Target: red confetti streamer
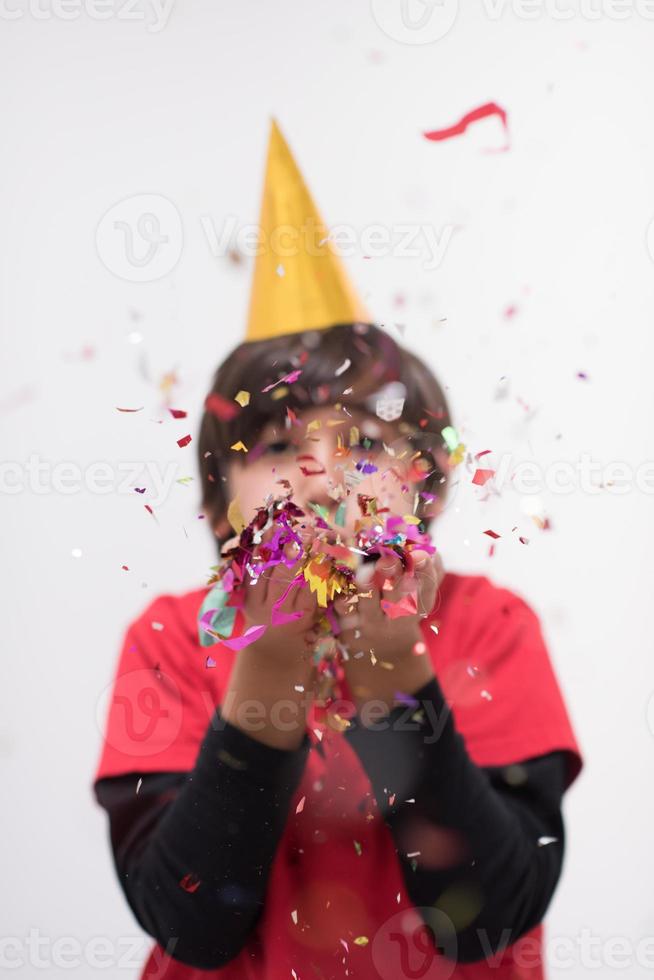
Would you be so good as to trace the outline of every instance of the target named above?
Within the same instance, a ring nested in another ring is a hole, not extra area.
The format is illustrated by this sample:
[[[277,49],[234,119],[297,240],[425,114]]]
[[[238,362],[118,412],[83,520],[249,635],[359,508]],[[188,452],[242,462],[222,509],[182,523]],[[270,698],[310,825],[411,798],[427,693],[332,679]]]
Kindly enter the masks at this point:
[[[172,409],[171,407],[169,410],[173,418],[177,419],[186,418],[188,413],[184,410]]]
[[[500,535],[494,531],[490,529],[483,531],[483,533],[494,539],[496,539],[500,538]]]
[[[464,134],[470,125],[485,118],[495,116],[499,117],[508,138],[508,124],[506,111],[496,103],[489,102],[467,113],[455,124],[447,128],[425,132],[424,137],[431,141],[443,141]]]
[[[182,448],[189,444],[193,440],[190,434],[177,440],[177,443],[180,448]]]
[[[479,486],[483,486],[495,475],[495,471],[491,469],[477,469],[474,474],[472,479],[472,483]]]
[[[205,409],[217,417],[220,421],[229,421],[237,416],[240,410],[240,406],[236,403],[228,401],[216,393],[211,393],[205,400]]]
[[[199,888],[201,881],[196,875],[189,873],[184,876],[179,883],[184,890],[190,893],[194,893]]]

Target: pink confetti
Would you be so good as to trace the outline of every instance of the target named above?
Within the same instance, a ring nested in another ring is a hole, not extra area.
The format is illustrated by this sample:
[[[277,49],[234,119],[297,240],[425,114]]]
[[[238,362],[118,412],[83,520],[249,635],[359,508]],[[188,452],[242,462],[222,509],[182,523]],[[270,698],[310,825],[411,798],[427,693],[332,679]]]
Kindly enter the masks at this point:
[[[284,376],[277,381],[263,388],[261,392],[266,393],[274,388],[278,385],[284,383],[290,384],[295,382],[302,373],[301,369],[297,369]]]
[[[390,619],[394,619],[410,615],[415,615],[417,612],[417,602],[415,593],[410,593],[403,597],[398,602],[394,602],[384,599],[381,600],[381,606],[383,610]]]
[[[263,636],[268,627],[265,625],[256,625],[248,628],[241,636],[222,641],[224,645],[235,651],[239,651],[244,648],[255,642]]]

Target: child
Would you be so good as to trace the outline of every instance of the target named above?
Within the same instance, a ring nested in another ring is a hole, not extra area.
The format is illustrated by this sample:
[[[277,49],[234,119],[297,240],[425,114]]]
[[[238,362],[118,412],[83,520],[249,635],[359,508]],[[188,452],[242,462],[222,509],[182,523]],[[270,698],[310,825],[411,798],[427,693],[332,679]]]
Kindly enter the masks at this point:
[[[205,509],[221,547],[266,504],[292,491],[302,542],[312,548],[317,525],[336,529],[338,542],[353,542],[364,515],[406,530],[406,552],[382,551],[372,577],[359,574],[358,602],[339,595],[329,615],[343,655],[340,697],[326,710],[321,706],[313,654],[321,609],[311,588],[288,589],[301,554],[291,546],[283,562],[235,590],[241,599],[231,639],[205,650],[198,635],[198,616],[209,588],[156,599],[128,628],[116,675],[103,752],[93,781],[96,798],[109,814],[113,854],[122,890],[139,924],[158,941],[141,976],[179,978],[300,978],[536,980],[543,977],[541,922],[561,874],[564,846],[561,798],[582,769],[582,759],[535,616],[522,599],[479,576],[446,575],[422,532],[439,513],[451,460],[451,423],[441,388],[423,363],[370,323],[325,239],[324,228],[278,129],[272,126],[261,227],[305,228],[310,217],[320,237],[316,247],[300,246],[282,259],[270,248],[257,257],[248,335],[216,372],[198,439]],[[266,626],[248,646],[233,648],[255,626]],[[253,563],[264,553],[271,527],[252,550]],[[287,620],[271,625],[279,607]]]

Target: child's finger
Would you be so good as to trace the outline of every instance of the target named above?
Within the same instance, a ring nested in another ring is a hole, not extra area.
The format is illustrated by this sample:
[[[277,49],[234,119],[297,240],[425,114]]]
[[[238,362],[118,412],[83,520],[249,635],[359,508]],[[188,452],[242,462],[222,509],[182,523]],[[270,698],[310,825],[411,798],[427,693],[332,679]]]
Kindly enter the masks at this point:
[[[434,606],[439,579],[437,563],[435,557],[430,556],[427,552],[417,551],[412,553],[414,574],[418,585],[418,593],[417,597],[418,613],[423,616],[428,614]]]

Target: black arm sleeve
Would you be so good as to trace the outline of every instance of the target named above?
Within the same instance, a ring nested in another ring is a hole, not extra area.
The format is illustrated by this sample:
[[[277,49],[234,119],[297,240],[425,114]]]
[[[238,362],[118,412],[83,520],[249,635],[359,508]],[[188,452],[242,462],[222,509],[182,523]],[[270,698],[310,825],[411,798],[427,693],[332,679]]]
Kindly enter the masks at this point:
[[[441,951],[463,962],[475,962],[510,945],[541,921],[560,877],[564,848],[564,829],[561,810],[568,760],[562,750],[504,767],[479,767],[470,759],[462,737],[457,731],[437,678],[432,680],[415,694],[411,707],[395,707],[385,720],[366,728],[357,717],[345,735],[369,775],[379,808],[392,833],[410,897],[419,908]]]
[[[97,801],[109,812],[112,849],[120,884],[136,920],[172,957],[202,970],[222,967],[242,950],[260,915],[272,861],[285,826],[290,801],[300,781],[310,746],[307,734],[299,750],[281,750],[264,745],[222,719],[217,709],[201,746],[192,772],[135,774],[99,779],[94,786]]]

